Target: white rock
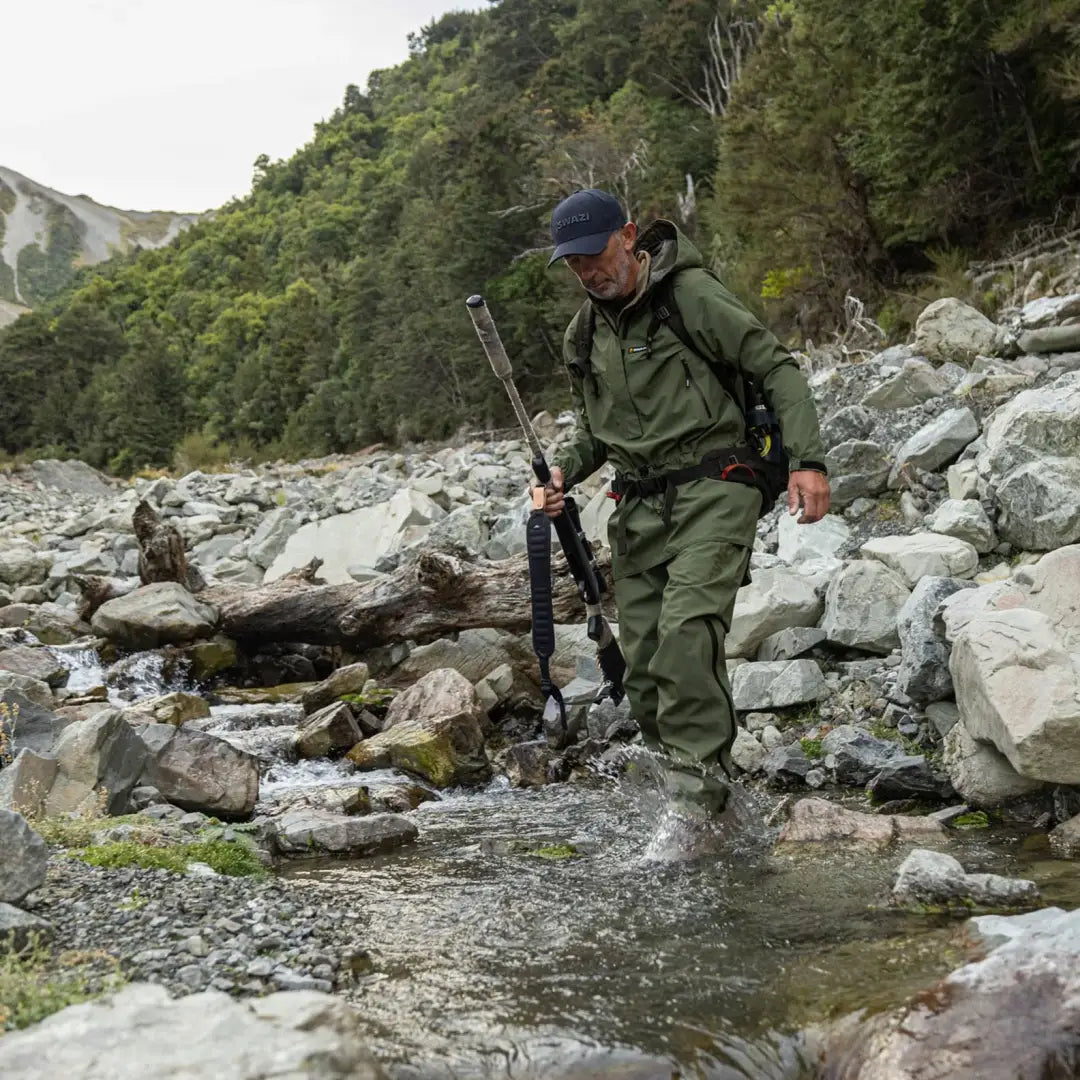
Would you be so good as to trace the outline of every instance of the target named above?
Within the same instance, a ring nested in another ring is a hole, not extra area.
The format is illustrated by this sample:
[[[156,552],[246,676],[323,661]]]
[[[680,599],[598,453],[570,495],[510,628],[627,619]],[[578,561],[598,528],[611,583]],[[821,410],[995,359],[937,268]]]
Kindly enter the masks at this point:
[[[1040,781],[1020,776],[1005,757],[991,744],[975,741],[962,722],[956,722],[944,737],[942,759],[954,789],[965,802],[976,808],[994,809],[1038,790],[1043,786]]]
[[[876,559],[898,573],[909,587],[913,587],[922,577],[970,577],[978,564],[978,553],[971,543],[953,537],[926,532],[905,536],[890,536],[874,538],[862,545],[860,552],[864,558]]]
[[[968,367],[977,355],[993,356],[1001,352],[1006,340],[1005,332],[975,309],[954,298],[944,298],[930,304],[919,316],[916,323],[914,346],[917,352],[935,362],[942,363],[952,361]]]
[[[979,436],[979,424],[973,412],[965,407],[948,410],[923,427],[899,446],[895,453],[895,460],[890,479],[891,486],[895,486],[898,474],[905,468],[915,468],[933,471],[948,463]]]
[[[812,579],[784,568],[754,571],[752,583],[738,590],[730,631],[725,640],[725,652],[728,657],[753,657],[765,639],[780,630],[795,626],[815,626],[821,616],[823,605]]]
[[[799,660],[764,662],[748,662],[738,666],[732,682],[732,694],[736,711],[752,711],[788,707],[820,700],[829,694],[819,665],[814,660]]]
[[[935,512],[930,526],[934,532],[953,537],[971,544],[979,554],[989,553],[998,544],[994,528],[980,502],[974,499],[961,500],[949,499],[943,502]]]
[[[947,478],[949,497],[954,500],[963,500],[976,499],[979,493],[978,470],[975,461],[971,459],[966,459],[955,463],[949,467],[946,474]]]
[[[855,560],[833,578],[826,595],[824,617],[821,624],[830,641],[884,655],[899,645],[896,616],[911,593],[903,578],[880,562],[872,560]]]
[[[780,558],[790,564],[799,563],[812,559],[833,557],[851,538],[851,529],[838,515],[827,515],[816,523],[804,525],[799,523],[796,517],[785,512],[780,514],[778,528],[779,538],[778,553]]]

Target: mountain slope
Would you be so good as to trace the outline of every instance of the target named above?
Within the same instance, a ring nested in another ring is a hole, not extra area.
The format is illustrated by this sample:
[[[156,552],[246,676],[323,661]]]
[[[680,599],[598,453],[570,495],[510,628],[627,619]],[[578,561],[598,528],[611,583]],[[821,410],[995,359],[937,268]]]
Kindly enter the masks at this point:
[[[198,214],[124,211],[98,204],[85,195],[67,196],[0,165],[0,303],[0,325],[10,321],[19,311],[9,305],[32,307],[53,297],[69,284],[77,267],[97,263],[136,247],[159,248],[198,219]]]

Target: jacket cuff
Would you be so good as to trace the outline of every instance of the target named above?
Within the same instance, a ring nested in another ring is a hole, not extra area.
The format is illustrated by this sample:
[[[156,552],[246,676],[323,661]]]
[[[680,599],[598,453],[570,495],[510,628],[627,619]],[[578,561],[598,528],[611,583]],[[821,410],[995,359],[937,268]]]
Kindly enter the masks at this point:
[[[809,459],[791,459],[789,462],[789,472],[802,471],[816,471],[828,477],[828,471],[826,465],[822,462]]]

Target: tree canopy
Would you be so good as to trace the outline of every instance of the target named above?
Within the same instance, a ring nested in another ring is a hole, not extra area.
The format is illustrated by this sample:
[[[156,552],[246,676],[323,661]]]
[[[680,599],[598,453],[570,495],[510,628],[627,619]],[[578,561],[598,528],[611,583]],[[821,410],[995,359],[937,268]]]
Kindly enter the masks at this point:
[[[1080,146],[1080,0],[869,0],[857,5],[831,0],[499,0],[483,11],[449,13],[411,36],[409,59],[344,90],[342,103],[290,159],[255,161],[252,189],[159,250],[136,252],[79,272],[71,285],[0,334],[0,450],[75,454],[119,472],[169,463],[186,437],[252,456],[316,454],[508,424],[507,406],[482,357],[462,304],[468,294],[483,291],[496,315],[527,401],[555,406],[566,400],[560,362],[562,332],[581,297],[565,269],[547,269],[547,218],[556,200],[582,185],[613,189],[635,218],[672,217],[693,237],[732,285],[784,330],[828,327],[850,291],[887,308],[909,275],[925,272],[942,249],[982,254],[1023,222],[1049,213],[1076,192]]]

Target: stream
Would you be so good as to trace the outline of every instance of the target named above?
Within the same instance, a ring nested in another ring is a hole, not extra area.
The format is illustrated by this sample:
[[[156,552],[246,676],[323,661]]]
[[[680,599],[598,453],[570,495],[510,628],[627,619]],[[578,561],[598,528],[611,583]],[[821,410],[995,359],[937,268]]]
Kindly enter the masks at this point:
[[[864,1007],[875,1012],[898,1004],[970,958],[956,919],[908,914],[886,907],[893,876],[906,851],[773,855],[772,832],[759,825],[725,855],[690,864],[665,864],[644,859],[660,820],[659,800],[646,768],[536,789],[513,789],[500,777],[480,791],[446,793],[409,814],[421,830],[419,842],[375,859],[297,862],[281,871],[303,895],[334,894],[335,906],[351,911],[370,957],[348,994],[359,1007],[369,1042],[394,1078],[697,1077],[721,1080],[809,1080],[814,1074],[804,1028]],[[271,802],[294,790],[361,778],[346,762],[290,761],[287,741],[300,715],[297,706],[217,706],[201,726],[259,754],[265,765],[260,799]],[[1080,905],[1080,879],[1074,863],[1051,858],[1041,837],[996,828],[953,833],[948,849],[970,870],[1034,878],[1048,905]],[[126,661],[133,680],[109,693],[119,705],[163,690],[150,655]],[[57,651],[73,667],[72,685],[104,681],[92,655]],[[776,806],[778,795],[753,796],[758,821]],[[363,774],[364,782],[396,779],[385,772]]]

